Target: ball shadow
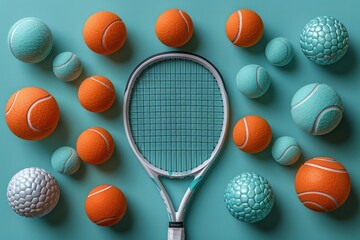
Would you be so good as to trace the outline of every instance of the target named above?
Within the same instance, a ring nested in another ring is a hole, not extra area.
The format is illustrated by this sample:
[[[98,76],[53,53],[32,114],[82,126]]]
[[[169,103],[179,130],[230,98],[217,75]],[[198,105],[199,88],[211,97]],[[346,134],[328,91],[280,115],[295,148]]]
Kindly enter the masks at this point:
[[[121,160],[120,151],[115,147],[114,152],[111,158],[106,162],[97,166],[98,169],[103,172],[107,173],[111,172],[115,172],[116,170],[120,168],[121,164]],[[115,142],[115,146],[118,146],[116,143]]]
[[[250,99],[257,102],[263,105],[265,105],[269,104],[273,101],[275,101],[276,97],[276,91],[274,85],[272,83],[274,82],[272,82],[267,92],[262,96],[256,99]]]
[[[328,214],[332,217],[332,218],[340,220],[348,219],[352,219],[357,216],[359,209],[359,204],[360,200],[357,192],[355,191],[359,188],[352,186],[352,188],[349,196],[345,203],[340,207],[336,210]]]
[[[349,141],[352,137],[353,132],[351,124],[348,119],[347,115],[345,114],[344,114],[342,119],[338,126],[332,131],[330,133],[320,136],[320,140],[321,139],[328,142],[329,143],[336,145],[340,144],[344,144]]]
[[[38,68],[44,72],[51,73],[54,75],[53,72],[53,61],[57,55],[60,51],[58,45],[56,41],[54,41],[52,49],[48,56],[45,59],[39,63],[35,64]]]
[[[282,67],[276,67],[287,72],[290,72],[295,71],[298,65],[298,60],[295,53],[294,54],[293,58],[290,63]]]
[[[59,200],[57,206],[48,214],[43,217],[40,218],[40,220],[47,224],[51,226],[55,226],[56,227],[62,224],[66,223],[66,221],[68,214],[69,209],[69,204],[67,201],[66,194],[65,196],[64,191],[61,191]]]
[[[177,50],[177,49],[181,51],[190,52],[195,52],[198,47],[200,42],[197,32],[194,31],[193,35],[190,40],[189,42],[182,46],[178,48],[172,48],[172,50]]]
[[[271,231],[280,225],[282,219],[281,218],[281,211],[278,205],[276,199],[274,202],[274,205],[271,211],[268,216],[264,219],[258,222],[252,224],[250,225],[261,231],[266,232]]]
[[[81,164],[79,170],[75,173],[69,176],[72,178],[78,181],[79,181],[85,178],[86,176],[87,166],[88,165],[84,163],[84,162],[80,160],[81,162]]]
[[[127,205],[127,209],[125,214],[123,218],[120,222],[109,228],[110,229],[113,231],[120,233],[128,231],[132,228],[134,216],[133,216],[131,208],[131,205]]]
[[[122,108],[121,99],[117,96],[111,108],[106,111],[102,113],[102,116],[108,119],[112,119],[117,118],[121,116],[122,116]]]
[[[110,60],[118,63],[122,63],[127,61],[132,57],[134,49],[132,45],[131,35],[128,32],[126,41],[121,49],[113,54],[109,55],[108,54],[108,59],[110,59]]]
[[[265,50],[266,46],[270,40],[269,39],[268,33],[265,30],[259,42],[252,46],[248,48],[244,48],[244,49],[252,54],[257,55],[261,55],[259,54],[265,55]]]
[[[337,62],[333,64],[324,66],[324,69],[330,72],[332,73],[330,74],[340,75],[344,75],[351,74],[354,69],[356,69],[357,65],[357,57],[355,52],[354,51],[353,46],[355,46],[355,44],[349,44],[350,46],[347,52],[342,59],[341,59]]]

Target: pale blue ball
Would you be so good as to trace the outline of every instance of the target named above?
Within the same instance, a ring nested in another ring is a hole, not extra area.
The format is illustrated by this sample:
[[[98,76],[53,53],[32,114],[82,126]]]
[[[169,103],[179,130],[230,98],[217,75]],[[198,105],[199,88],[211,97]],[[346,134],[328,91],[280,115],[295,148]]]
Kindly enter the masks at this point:
[[[301,150],[300,146],[294,137],[284,136],[277,139],[276,139],[272,146],[271,152],[274,160],[280,164],[283,165],[290,165],[296,162],[299,158],[301,154]]]
[[[341,98],[333,88],[325,84],[313,83],[315,84],[310,84],[303,87],[297,91],[292,100],[291,107],[291,112],[294,122],[303,130],[314,135],[322,135],[331,132],[341,121],[343,114],[343,106]]]
[[[265,54],[267,59],[272,65],[281,67],[286,65],[290,63],[293,58],[294,54],[293,48],[289,40],[285,38],[281,37],[277,37],[279,38],[275,38],[268,43],[265,50]]]
[[[80,169],[81,162],[75,149],[71,147],[63,146],[65,147],[61,147],[54,152],[51,159],[52,167],[58,172],[67,175],[71,175],[78,171],[79,167]]]
[[[11,28],[8,35],[8,43],[11,51],[14,56],[18,59],[24,62],[31,63],[37,63],[42,61],[48,56],[51,51],[53,45],[53,41],[52,34],[49,28],[45,23],[38,19],[34,18],[25,18],[16,22]]]
[[[348,32],[345,26],[338,20],[332,17],[325,16],[321,17],[318,17],[314,19],[307,23],[302,32],[300,38],[300,45],[304,54],[308,59],[317,64],[323,65],[327,65],[332,64],[336,62],[342,58],[346,53],[349,47],[349,39]]]
[[[257,222],[265,218],[270,212],[274,204],[274,195],[270,183],[264,178],[254,173],[250,173],[246,172],[248,173],[243,173],[230,181],[225,191],[224,198],[225,203],[226,207],[232,216],[237,219],[243,222],[252,223]]]
[[[79,77],[81,75],[82,71],[82,64],[80,60],[77,55],[71,52],[63,52],[56,56],[56,57],[53,62],[53,71],[56,77],[60,79],[68,82],[69,81],[73,81]]]
[[[240,69],[238,73],[236,78],[237,86],[240,92],[249,98],[258,98],[262,96],[266,93],[270,86],[270,77],[267,71],[262,67],[258,65],[252,64],[248,65],[247,65]]]

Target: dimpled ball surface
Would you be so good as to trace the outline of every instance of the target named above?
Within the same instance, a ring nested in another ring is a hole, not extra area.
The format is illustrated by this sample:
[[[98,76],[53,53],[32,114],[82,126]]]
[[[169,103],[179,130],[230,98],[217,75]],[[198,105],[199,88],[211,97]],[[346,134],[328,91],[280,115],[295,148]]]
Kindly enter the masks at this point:
[[[12,209],[19,215],[27,217],[40,217],[45,215],[54,209],[58,202],[60,195],[60,190],[55,178],[51,174],[40,168],[26,168],[14,175],[8,185],[7,194],[8,201]]]
[[[274,202],[274,197],[270,183],[264,178],[254,173],[243,173],[231,180],[226,189],[224,197],[226,207],[232,216],[239,220],[244,222],[251,223],[257,222],[265,218],[270,212],[273,206]]]
[[[300,45],[305,56],[313,62],[322,65],[327,65],[335,63],[343,57],[347,51],[349,46],[349,39],[347,30],[345,26],[338,20],[332,17],[325,16],[321,17],[318,17],[310,21],[304,28],[302,33],[300,37]]]

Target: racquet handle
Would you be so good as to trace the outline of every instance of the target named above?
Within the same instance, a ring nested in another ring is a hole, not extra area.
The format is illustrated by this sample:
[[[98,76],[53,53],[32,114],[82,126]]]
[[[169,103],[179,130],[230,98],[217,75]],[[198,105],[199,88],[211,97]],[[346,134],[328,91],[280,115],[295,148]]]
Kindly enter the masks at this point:
[[[185,234],[182,222],[177,223],[177,222],[173,222],[169,224],[168,233],[168,240],[185,240]]]

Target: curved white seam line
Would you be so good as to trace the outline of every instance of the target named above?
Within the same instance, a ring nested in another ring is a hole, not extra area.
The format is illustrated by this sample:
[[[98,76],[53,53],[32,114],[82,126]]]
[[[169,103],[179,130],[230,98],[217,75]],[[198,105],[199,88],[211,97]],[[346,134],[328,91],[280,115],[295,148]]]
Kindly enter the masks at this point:
[[[95,81],[109,89],[113,91],[115,89],[113,89],[109,86],[97,79],[93,77],[90,77],[91,80]]]
[[[334,160],[323,158],[314,158],[310,160],[317,160],[327,162],[337,162]]]
[[[190,27],[188,22],[180,9],[179,11],[178,9],[179,13],[185,22],[187,26],[188,35],[190,32]]]
[[[286,49],[286,54],[284,55],[288,56],[290,51],[289,47],[284,40],[280,39],[279,38],[280,42],[281,42],[285,45]],[[281,64],[287,60],[287,58],[286,58],[281,61],[275,63],[280,64]]]
[[[88,198],[95,195],[105,191],[111,188],[112,187],[110,184],[109,186],[103,189],[88,195]]]
[[[71,60],[75,58],[75,54],[72,53],[72,54],[69,60],[62,64],[58,66],[54,66],[53,69],[59,68],[65,66],[71,62]]]
[[[333,172],[340,173],[347,173],[347,171],[345,170],[341,170],[329,168],[325,167],[310,163],[306,163],[303,165],[306,165],[321,169]]]
[[[102,219],[101,219],[95,222],[97,223],[97,224],[108,221],[109,220],[114,219],[118,219],[122,217],[118,216],[111,216],[113,217],[109,217]]]
[[[122,21],[118,19],[114,21],[107,26],[105,30],[103,36],[102,34],[102,39],[101,44],[104,50],[109,51],[109,50],[110,49],[106,48],[105,43],[105,38],[107,33],[111,26],[117,22],[122,22]]]
[[[239,19],[239,26],[237,34],[235,38],[232,42],[235,43],[239,40],[241,34],[242,26],[242,15],[240,10],[236,13],[238,13]]]
[[[316,191],[309,191],[307,192],[300,193],[298,194],[299,198],[300,196],[312,194],[325,196],[326,197],[333,201],[338,208],[339,206],[339,204],[336,199],[332,196],[328,194],[322,192]]]
[[[327,211],[327,209],[326,209],[321,205],[312,201],[304,201],[303,204],[307,203],[312,204],[319,207],[320,208],[325,211]]]
[[[246,120],[246,118],[244,118],[245,132],[246,136],[245,137],[245,142],[240,146],[239,147],[240,149],[244,148],[247,144],[248,140],[249,137],[247,136],[249,135],[248,132],[249,132],[248,127]]]
[[[329,111],[333,109],[339,109],[342,113],[342,109],[338,106],[335,105],[331,106],[330,106],[322,110],[317,117],[313,125],[312,129],[312,133],[315,133],[317,126],[320,120],[322,115],[323,115]]]
[[[49,95],[43,98],[38,100],[32,104],[27,112],[27,121],[28,125],[33,131],[40,132],[44,132],[48,130],[49,129],[45,129],[41,130],[36,128],[32,126],[30,118],[30,114],[33,108],[38,104],[42,102],[52,98],[52,97],[53,96]],[[49,130],[51,128],[50,126]]]
[[[298,146],[296,145],[291,145],[287,148],[286,149],[281,155],[278,159],[277,157],[277,161],[281,161],[281,158],[285,156],[287,152],[289,152],[292,147],[297,147],[298,149]]]
[[[291,107],[291,109],[294,109],[302,105],[303,104],[310,98],[314,95],[318,88],[319,88],[320,84],[317,84],[314,89],[310,92],[310,94],[303,99],[303,100]]]
[[[8,110],[5,115],[8,115],[13,107],[15,103],[15,102],[17,99],[20,92],[20,90],[18,91],[17,92],[15,96],[14,100],[11,105],[9,109]]]
[[[258,65],[256,72],[256,82],[259,89],[262,90],[262,88],[259,82],[259,76],[261,67],[259,66]]]
[[[75,153],[73,149],[71,149],[71,154],[66,160],[64,164],[64,170],[65,172],[65,168],[67,164]]]
[[[15,55],[13,51],[12,44],[13,37],[15,33],[15,32],[19,27],[21,24],[25,22],[30,20],[30,21],[34,19],[24,19],[23,21],[19,22],[17,26],[16,26],[12,32],[11,37],[10,35],[9,43],[11,52]]]
[[[89,130],[97,133],[102,137],[106,144],[107,150],[108,152],[109,150],[109,146],[108,141],[107,141],[105,136],[100,132],[94,129],[89,129]]]

